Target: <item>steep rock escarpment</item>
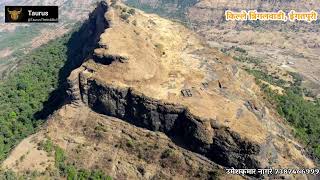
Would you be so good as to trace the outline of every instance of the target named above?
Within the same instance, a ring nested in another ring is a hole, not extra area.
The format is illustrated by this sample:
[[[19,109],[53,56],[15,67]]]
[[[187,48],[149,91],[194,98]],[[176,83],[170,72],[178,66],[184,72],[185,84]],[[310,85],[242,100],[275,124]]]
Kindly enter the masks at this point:
[[[70,38],[67,43],[67,59],[64,65],[59,72],[59,86],[56,90],[51,93],[50,97],[47,102],[45,102],[44,108],[35,115],[38,119],[45,119],[62,105],[66,102],[73,101],[70,99],[68,99],[68,93],[67,89],[69,89],[68,84],[66,80],[72,71],[82,65],[82,63],[92,56],[92,53],[95,48],[99,47],[98,43],[101,35],[105,29],[109,27],[109,23],[106,19],[104,15],[108,11],[108,6],[106,2],[102,1],[103,2],[98,3],[96,8],[90,13],[88,19],[74,32]]]
[[[89,13],[89,18],[82,24],[78,31],[74,33],[69,41],[69,49],[68,54],[73,55],[66,64],[71,70],[76,68],[80,66],[87,58],[91,56],[92,52],[98,45],[100,39],[100,35],[104,32],[105,29],[109,27],[109,23],[106,19],[104,15],[108,11],[108,6],[106,2],[102,1],[98,5],[93,12]]]
[[[99,84],[95,81],[87,81],[87,94],[82,94],[88,101],[88,105],[94,110],[100,113],[122,119],[135,125],[141,127],[154,131],[160,131],[177,140],[177,143],[183,147],[204,155],[213,161],[228,167],[249,168],[259,168],[258,163],[253,156],[259,154],[260,149],[258,145],[250,142],[241,138],[240,135],[231,131],[226,127],[222,126],[215,120],[210,120],[213,132],[207,131],[202,122],[204,121],[189,112],[187,108],[181,105],[166,103],[147,97],[140,93],[136,92],[129,88],[123,89]]]

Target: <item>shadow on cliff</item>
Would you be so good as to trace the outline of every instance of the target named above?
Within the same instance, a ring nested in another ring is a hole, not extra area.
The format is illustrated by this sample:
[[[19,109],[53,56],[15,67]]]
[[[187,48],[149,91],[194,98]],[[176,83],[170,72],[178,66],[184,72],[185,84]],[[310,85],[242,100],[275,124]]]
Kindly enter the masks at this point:
[[[47,101],[43,103],[43,109],[34,114],[35,119],[45,119],[55,111],[57,110],[63,105],[70,101],[68,98],[66,91],[68,87],[67,81],[67,77],[70,75],[71,71],[81,66],[84,61],[89,58],[93,51],[97,46],[100,39],[100,36],[109,25],[107,21],[105,20],[104,15],[108,8],[107,4],[102,1],[97,6],[94,11],[89,14],[89,18],[82,24],[76,24],[73,32],[71,32],[70,38],[66,44],[67,48],[67,59],[63,67],[59,71],[59,84],[57,89],[50,93],[49,97]]]

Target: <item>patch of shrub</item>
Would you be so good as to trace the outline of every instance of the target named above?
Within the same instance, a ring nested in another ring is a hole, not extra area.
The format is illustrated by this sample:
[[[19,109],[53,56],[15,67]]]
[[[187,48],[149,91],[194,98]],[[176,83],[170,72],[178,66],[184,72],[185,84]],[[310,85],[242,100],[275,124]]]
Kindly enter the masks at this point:
[[[50,139],[46,139],[48,140],[45,140],[41,142],[38,144],[39,148],[47,152],[47,153],[51,153],[54,149],[54,147],[53,143]]]
[[[135,9],[130,9],[128,12],[129,14],[134,15],[136,13]]]
[[[124,20],[129,20],[127,19],[131,16],[127,13],[121,13],[120,17]]]
[[[173,150],[171,149],[165,149],[167,150],[163,151],[160,158],[163,159],[170,157],[173,153]]]
[[[277,109],[278,113],[286,119],[294,128],[294,132],[296,137],[302,141],[310,151],[311,155],[313,155],[316,159],[320,159],[320,101],[318,100],[315,102],[308,101],[303,98],[301,85],[302,79],[301,75],[296,74],[292,74],[294,81],[290,87],[285,87],[285,92],[282,96],[270,89],[270,87],[260,82],[260,80],[266,80],[266,76],[262,75],[258,73],[251,73],[257,71],[247,71],[254,75],[257,79],[258,83],[261,87],[261,88],[265,93],[266,98],[273,104],[275,104]],[[272,84],[278,85],[283,83],[267,75],[268,82]]]
[[[77,168],[72,164],[67,163],[67,158],[64,151],[59,147],[57,146],[55,146],[55,165],[58,169],[60,173],[61,176],[65,177],[69,180],[76,180],[74,179],[81,180],[88,180],[86,179],[93,180],[112,180],[112,177],[109,176],[104,174],[101,170],[93,170],[79,169]]]
[[[275,77],[268,74],[260,70],[250,69],[244,69],[248,72],[260,80],[262,80],[274,85],[281,87],[284,87],[287,83],[287,82],[283,80],[278,77]]]

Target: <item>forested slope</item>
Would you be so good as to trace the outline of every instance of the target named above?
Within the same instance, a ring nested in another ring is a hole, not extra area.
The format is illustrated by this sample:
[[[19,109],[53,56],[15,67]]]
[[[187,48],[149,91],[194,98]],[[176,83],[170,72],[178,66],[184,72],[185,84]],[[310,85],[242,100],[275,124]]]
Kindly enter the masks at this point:
[[[5,81],[0,84],[0,159],[3,160],[11,149],[22,139],[34,132],[35,130],[43,121],[34,115],[43,108],[43,103],[48,100],[49,94],[58,87],[59,74],[59,70],[63,67],[64,63],[67,59],[67,44],[70,34],[68,34],[41,47],[35,50],[21,58],[22,62],[20,68],[11,74]]]

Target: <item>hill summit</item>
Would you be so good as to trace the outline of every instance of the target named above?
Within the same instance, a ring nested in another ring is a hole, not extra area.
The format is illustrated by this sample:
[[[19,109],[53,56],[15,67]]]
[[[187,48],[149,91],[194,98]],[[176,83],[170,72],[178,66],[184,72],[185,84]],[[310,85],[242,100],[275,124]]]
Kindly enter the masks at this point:
[[[64,159],[58,158],[67,167],[78,169],[99,170],[116,179],[184,179],[188,178],[201,179],[209,179],[218,176],[222,179],[232,178],[224,172],[225,167],[243,168],[263,168],[272,167],[309,168],[314,167],[313,162],[305,156],[303,150],[290,134],[290,130],[272,108],[268,108],[261,97],[261,93],[253,78],[239,68],[231,58],[210,47],[197,35],[182,25],[126,6],[120,3],[102,2],[89,18],[90,23],[84,25],[83,36],[92,40],[86,47],[89,55],[80,62],[72,62],[77,65],[68,78],[68,87],[69,102],[49,117],[47,125],[38,133],[26,139],[14,149],[10,156],[1,165],[20,173],[31,171],[42,172],[43,177],[60,176],[54,173],[49,173],[61,168],[61,164],[57,163],[57,152],[64,151]],[[46,143],[55,149],[48,151]]]

